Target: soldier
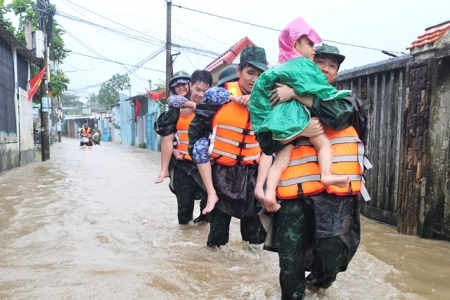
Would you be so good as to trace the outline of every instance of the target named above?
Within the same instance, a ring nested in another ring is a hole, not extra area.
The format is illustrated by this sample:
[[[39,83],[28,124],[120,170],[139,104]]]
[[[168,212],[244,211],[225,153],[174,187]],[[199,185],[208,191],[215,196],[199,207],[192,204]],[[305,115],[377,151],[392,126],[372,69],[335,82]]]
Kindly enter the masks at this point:
[[[240,53],[240,62],[236,70],[238,81],[225,83],[225,88],[237,98],[238,103],[232,102],[223,105],[211,111],[207,104],[197,104],[196,109],[196,115],[189,128],[189,152],[192,156],[195,143],[212,131],[213,135],[210,142],[211,156],[213,164],[209,176],[201,175],[208,192],[208,198],[217,199],[216,203],[208,208],[212,210],[210,214],[210,232],[208,237],[207,246],[214,247],[225,245],[229,239],[229,227],[232,216],[240,219],[241,235],[243,240],[253,244],[258,244],[263,242],[264,237],[257,214],[261,206],[255,198],[254,194],[257,182],[261,184],[257,177],[259,167],[271,164],[271,157],[263,156],[258,167],[261,154],[261,151],[250,126],[247,105],[253,84],[262,72],[267,69],[265,52],[263,48],[255,46],[248,46]],[[204,213],[209,213],[208,209],[204,209]]]
[[[364,128],[354,128],[350,120],[354,113],[354,97],[347,97],[341,100],[326,102],[310,97],[299,97],[290,87],[280,85],[273,92],[274,103],[297,99],[311,108],[312,113],[320,116],[324,130],[317,126],[318,120],[313,118],[311,126],[315,126],[318,133],[325,132],[331,142],[341,140],[347,143],[340,149],[334,147],[333,152],[342,151],[339,155],[356,156],[356,161],[333,162],[333,171],[349,168],[356,171],[351,177],[351,190],[343,189],[324,188],[316,178],[311,177],[313,170],[318,170],[317,161],[308,159],[304,164],[299,163],[306,157],[314,157],[318,153],[302,139],[297,141],[288,169],[283,174],[277,190],[278,199],[282,201],[274,216],[275,247],[278,251],[280,263],[280,283],[282,291],[282,299],[303,299],[305,283],[317,288],[328,288],[335,281],[337,273],[345,270],[357,249],[360,241],[360,224],[358,194],[368,197],[362,179],[364,146],[360,139],[364,140]],[[330,82],[336,78],[340,65],[345,58],[336,47],[324,44],[316,49],[315,62]],[[279,142],[272,139],[270,133],[264,133],[257,136],[261,147],[266,154],[271,154],[279,150],[282,146]],[[305,262],[305,250],[312,246],[313,262],[310,267],[311,273],[306,279],[304,269],[309,267]],[[306,131],[299,135],[310,137],[313,131]],[[303,176],[312,180],[299,180]],[[333,132],[329,127],[338,128]]]
[[[192,219],[195,198],[200,197],[201,201],[200,207],[202,211],[206,202],[206,194],[200,186],[190,174],[194,164],[191,157],[187,152],[188,140],[188,131],[189,125],[194,117],[193,109],[188,108],[184,108],[182,116],[179,108],[169,107],[168,111],[164,112],[155,123],[155,131],[163,137],[171,136],[170,141],[178,140],[175,151],[177,155],[176,159],[172,159],[173,167],[173,176],[171,176],[171,187],[176,196],[178,205],[178,218],[179,224],[188,224]],[[191,93],[190,100],[196,103],[201,103],[205,92],[212,85],[212,76],[208,71],[202,70],[196,70],[191,76],[189,85]],[[202,218],[196,221],[205,221],[206,217],[201,215]]]

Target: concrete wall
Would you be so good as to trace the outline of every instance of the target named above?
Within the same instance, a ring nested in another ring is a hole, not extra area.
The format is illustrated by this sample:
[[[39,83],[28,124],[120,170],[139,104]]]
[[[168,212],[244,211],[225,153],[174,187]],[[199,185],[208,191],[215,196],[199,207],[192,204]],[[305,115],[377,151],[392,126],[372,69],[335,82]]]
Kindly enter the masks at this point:
[[[450,153],[449,149],[450,131],[450,57],[446,57],[434,61],[433,68],[431,86],[430,117],[430,122],[428,136],[427,155],[429,158],[427,163],[426,198],[429,199],[424,208],[424,219],[422,236],[430,237],[433,231],[437,231],[450,237],[449,227],[450,223]]]
[[[17,167],[20,165],[19,160],[19,143],[3,143],[5,144],[0,143],[0,173],[7,170]]]

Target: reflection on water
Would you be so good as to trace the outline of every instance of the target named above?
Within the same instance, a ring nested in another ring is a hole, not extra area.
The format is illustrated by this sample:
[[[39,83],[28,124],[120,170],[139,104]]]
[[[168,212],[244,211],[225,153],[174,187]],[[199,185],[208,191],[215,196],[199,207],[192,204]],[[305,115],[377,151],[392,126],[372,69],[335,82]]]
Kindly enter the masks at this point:
[[[176,216],[176,200],[167,187],[167,181],[159,185],[152,184],[159,171],[159,153],[107,143],[91,148],[79,147],[77,139],[65,139],[51,147],[52,160],[15,169],[0,175],[0,298],[5,299],[269,299],[280,299],[277,255],[241,242],[238,220],[232,220],[230,244],[217,251],[206,247],[208,228],[207,224],[178,226]],[[346,273],[340,274],[334,285],[327,290],[308,291],[308,299],[447,299],[450,258],[450,243],[397,235],[391,228],[363,219],[363,243]]]

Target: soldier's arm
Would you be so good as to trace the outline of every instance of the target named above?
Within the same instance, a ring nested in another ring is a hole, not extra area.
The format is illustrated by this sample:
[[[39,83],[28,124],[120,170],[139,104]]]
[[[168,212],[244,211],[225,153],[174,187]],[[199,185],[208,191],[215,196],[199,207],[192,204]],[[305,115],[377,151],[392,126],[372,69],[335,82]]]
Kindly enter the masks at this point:
[[[173,135],[176,131],[176,126],[179,116],[179,109],[170,107],[167,111],[162,113],[154,124],[154,129],[156,133],[163,137],[170,135]]]
[[[341,130],[351,125],[350,118],[353,113],[353,104],[348,98],[344,98],[339,100],[323,101],[315,97],[312,104],[311,109],[311,114],[320,118],[321,122],[328,127],[333,130]]]

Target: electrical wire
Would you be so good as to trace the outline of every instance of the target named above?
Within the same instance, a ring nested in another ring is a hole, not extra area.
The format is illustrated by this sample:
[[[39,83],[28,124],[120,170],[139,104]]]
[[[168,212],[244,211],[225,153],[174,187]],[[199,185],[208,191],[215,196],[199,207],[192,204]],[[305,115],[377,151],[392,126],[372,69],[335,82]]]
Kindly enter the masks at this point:
[[[101,60],[112,63],[118,64],[123,66],[127,66],[136,67],[137,65],[128,64],[112,60],[104,58],[97,57],[81,53],[76,52],[72,52],[69,54],[73,54],[91,58],[94,59]],[[140,66],[139,68],[158,72],[165,73],[165,71],[154,69],[146,67]]]
[[[175,7],[206,15],[223,19],[251,26],[258,27],[264,29],[280,32],[282,30],[278,29],[269,27],[252,23],[247,22],[235,19],[206,12],[190,8],[185,7],[178,5],[176,5],[172,3],[172,6]],[[383,51],[383,49],[381,49],[370,47],[341,42],[331,40],[323,39],[323,41],[343,45],[354,47],[371,50],[379,51]],[[390,51],[388,52],[402,54],[402,52],[394,51]]]

